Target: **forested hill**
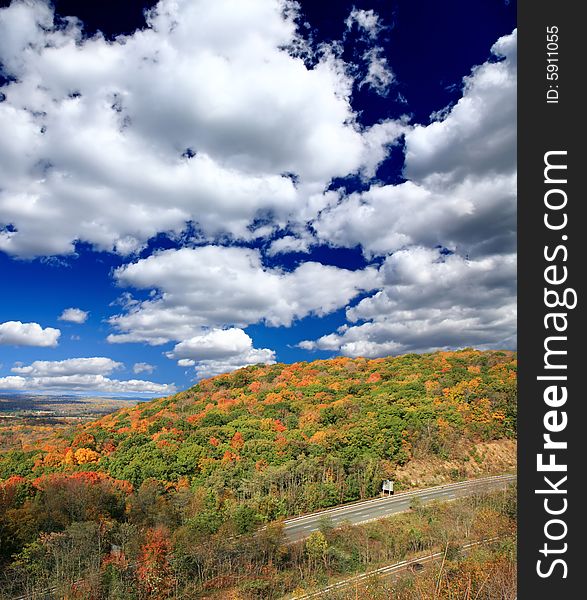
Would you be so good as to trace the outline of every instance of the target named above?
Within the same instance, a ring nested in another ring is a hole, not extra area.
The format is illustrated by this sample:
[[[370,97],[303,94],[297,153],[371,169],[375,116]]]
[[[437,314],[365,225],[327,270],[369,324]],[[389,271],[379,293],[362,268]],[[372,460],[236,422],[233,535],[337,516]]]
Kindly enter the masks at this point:
[[[168,598],[174,590],[191,590],[185,597],[196,597],[204,589],[219,589],[222,597],[277,597],[294,588],[305,568],[311,580],[317,564],[311,548],[305,552],[284,546],[280,525],[269,525],[260,537],[245,536],[263,525],[284,517],[378,494],[382,479],[393,477],[400,486],[414,483],[405,473],[417,467],[455,479],[504,468],[488,459],[491,451],[507,449],[513,466],[516,407],[516,363],[514,353],[465,350],[371,360],[342,358],[289,365],[255,366],[203,381],[185,392],[120,410],[63,434],[63,430],[20,450],[0,453],[0,598],[10,598],[55,587],[64,598]],[[404,558],[408,548],[424,550],[421,541],[430,537],[408,523],[405,535],[394,538],[392,559]],[[252,576],[257,595],[226,596],[234,574]],[[361,548],[340,551],[340,573],[360,566]],[[399,553],[397,539],[407,540]]]
[[[268,517],[324,506],[377,493],[382,478],[394,475],[395,468],[415,458],[429,457],[454,458],[476,442],[515,437],[516,401],[516,358],[513,352],[464,350],[420,355],[416,354],[370,360],[341,358],[303,363],[253,366],[202,381],[185,392],[126,408],[78,428],[69,436],[54,437],[35,450],[0,454],[0,479],[16,475],[34,479],[56,472],[99,472],[130,483],[136,488],[150,478],[176,486],[205,486],[254,503],[269,495],[276,505],[262,510]]]

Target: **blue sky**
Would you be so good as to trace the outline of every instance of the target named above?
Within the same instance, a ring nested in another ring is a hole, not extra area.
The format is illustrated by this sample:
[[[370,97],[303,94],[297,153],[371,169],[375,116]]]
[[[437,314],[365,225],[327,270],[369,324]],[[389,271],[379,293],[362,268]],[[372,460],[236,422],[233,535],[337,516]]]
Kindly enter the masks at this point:
[[[282,0],[143,2],[3,2],[0,11],[0,129],[0,272],[4,283],[0,306],[0,391],[160,395],[189,386],[195,379],[259,362],[310,360],[338,355],[373,357],[450,347],[511,348],[515,346],[515,99],[516,62],[515,4],[496,1],[303,2],[296,4]]]

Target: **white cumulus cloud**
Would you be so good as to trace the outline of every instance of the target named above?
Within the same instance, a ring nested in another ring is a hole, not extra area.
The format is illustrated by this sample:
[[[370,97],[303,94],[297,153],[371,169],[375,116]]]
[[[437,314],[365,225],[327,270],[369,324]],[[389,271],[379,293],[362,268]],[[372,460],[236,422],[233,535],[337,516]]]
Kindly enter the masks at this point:
[[[234,370],[248,365],[260,363],[272,365],[275,361],[275,351],[268,349],[255,349],[252,340],[242,329],[231,328],[229,329],[216,329],[208,331],[177,344],[171,352],[166,355],[170,358],[178,360],[178,366],[194,366],[198,377],[207,377]]]
[[[182,367],[191,367],[196,365],[195,361],[191,359],[179,359],[178,361],[178,365]]]
[[[105,357],[89,357],[68,359],[60,361],[35,361],[29,365],[21,365],[15,366],[10,370],[17,374],[0,378],[0,390],[34,391],[75,392],[123,394],[135,393],[139,394],[162,395],[173,393],[175,389],[174,385],[134,379],[128,380],[119,380],[108,377],[113,371],[124,367],[121,363]]]
[[[58,340],[61,333],[59,329],[48,327],[44,328],[36,322],[26,323],[18,321],[8,321],[0,324],[0,345],[30,346],[47,347],[53,347],[58,345]]]
[[[304,340],[298,345],[307,350],[320,349],[338,352],[351,356],[381,356],[392,353],[472,346],[480,348],[515,348],[516,316],[516,31],[498,40],[492,48],[493,59],[475,68],[464,81],[462,98],[454,105],[436,113],[431,124],[413,126],[405,130],[405,182],[397,185],[374,184],[365,192],[351,194],[325,208],[312,225],[319,239],[341,247],[361,246],[366,257],[387,256],[380,269],[381,285],[378,291],[347,310],[348,324],[316,340]]]
[[[500,252],[512,252],[515,247],[516,215],[516,31],[495,43],[491,51],[503,60],[488,62],[474,69],[464,82],[463,96],[441,120],[404,129],[406,154],[404,172],[407,182],[397,185],[373,184],[367,192],[351,194],[338,203],[327,207],[313,224],[319,239],[340,246],[361,245],[367,254],[383,255],[409,245],[441,245],[475,256]]]
[[[170,358],[186,359],[186,358],[198,361],[204,359],[217,359],[240,354],[249,350],[252,346],[252,340],[242,329],[233,328],[224,330],[218,329],[209,331],[181,342],[175,346],[174,351],[168,354]]]
[[[113,370],[118,369],[123,367],[122,363],[114,361],[112,359],[104,357],[90,357],[88,358],[76,358],[59,361],[35,361],[31,364],[26,366],[16,366],[11,369],[15,373],[35,377],[49,377],[79,375],[89,375],[110,374]]]
[[[89,312],[82,310],[78,308],[66,308],[59,317],[59,320],[81,324],[85,322],[89,316]]]
[[[315,49],[312,67],[296,54],[301,43],[292,3],[281,0],[215,0],[161,0],[147,15],[145,28],[110,42],[99,35],[86,39],[76,18],[57,19],[48,3],[37,0],[29,2],[16,1],[0,11],[0,61],[11,81],[1,89],[5,99],[0,104],[0,250],[23,257],[72,253],[76,240],[125,255],[138,251],[157,232],[179,234],[192,221],[207,240],[228,234],[240,239],[252,238],[251,225],[257,217],[269,218],[275,226],[283,226],[303,209],[312,194],[326,190],[331,179],[359,171],[370,158],[365,135],[351,106],[352,76],[333,48]],[[371,31],[373,17],[357,14],[359,26]]]
[[[163,251],[120,268],[114,274],[120,285],[156,291],[154,298],[140,302],[132,301],[128,302],[126,311],[111,318],[110,323],[116,332],[107,337],[111,343],[144,341],[150,344],[162,344],[171,340],[184,341],[195,337],[203,343],[212,339],[201,334],[208,328],[221,329],[228,326],[241,328],[250,324],[262,322],[271,326],[289,326],[295,320],[311,314],[322,316],[346,305],[362,291],[371,290],[377,287],[378,272],[371,267],[358,272],[307,261],[292,272],[264,268],[259,251],[243,248],[209,246]],[[227,333],[219,334],[226,341]]]
[[[455,105],[444,110],[440,118],[427,125],[416,125],[406,137],[406,157],[405,174],[409,179],[431,185],[449,184],[468,178],[489,177],[493,174],[515,173],[516,158],[517,30],[511,34],[500,38],[491,49],[493,57],[501,59],[489,61],[473,69],[470,75],[464,79],[463,95]]]
[[[342,327],[339,331],[314,340],[303,340],[299,346],[308,350],[317,349],[339,351],[344,355],[373,357],[406,352],[420,352],[459,347],[496,348],[515,348],[516,304],[516,260],[514,254],[489,256],[478,260],[468,260],[454,254],[445,256],[438,250],[420,247],[400,250],[387,258],[381,269],[384,285],[375,295],[366,298],[347,310],[347,319],[355,325]]]

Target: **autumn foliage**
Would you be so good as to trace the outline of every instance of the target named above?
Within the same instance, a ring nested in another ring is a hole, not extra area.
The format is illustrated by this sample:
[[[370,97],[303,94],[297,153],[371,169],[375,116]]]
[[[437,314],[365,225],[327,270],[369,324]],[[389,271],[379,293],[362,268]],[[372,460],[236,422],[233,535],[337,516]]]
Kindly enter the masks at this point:
[[[137,573],[140,586],[147,597],[161,599],[169,596],[173,590],[174,584],[173,574],[170,562],[172,547],[168,532],[162,528],[147,530],[145,538],[145,542],[141,549]]]
[[[0,452],[0,563],[21,583],[35,578],[31,572],[58,573],[64,584],[63,597],[98,594],[107,587],[114,598],[164,598],[175,592],[177,571],[197,574],[198,585],[213,581],[234,582],[224,565],[242,565],[254,555],[259,566],[258,579],[249,583],[251,597],[266,597],[277,576],[273,569],[280,556],[269,529],[245,552],[240,547],[212,557],[207,544],[213,539],[228,548],[228,541],[281,518],[377,495],[382,479],[394,478],[411,464],[444,461],[454,466],[454,478],[464,476],[458,468],[474,462],[480,474],[487,468],[475,448],[499,440],[516,438],[516,354],[509,352],[467,350],[371,359],[342,357],[305,363],[252,366],[205,380],[181,393],[128,407],[77,427],[49,433],[23,448]],[[318,535],[299,557],[313,569],[330,569],[332,556]],[[479,511],[476,528],[504,521],[492,513]],[[72,586],[80,574],[94,572],[90,588]],[[85,548],[75,559],[71,548]]]

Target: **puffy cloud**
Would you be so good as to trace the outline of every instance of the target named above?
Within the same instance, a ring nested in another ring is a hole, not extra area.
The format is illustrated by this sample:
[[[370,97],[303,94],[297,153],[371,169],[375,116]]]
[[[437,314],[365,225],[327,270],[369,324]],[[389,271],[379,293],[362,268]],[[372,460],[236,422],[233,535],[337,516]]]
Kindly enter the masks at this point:
[[[290,253],[295,252],[308,253],[310,249],[310,242],[308,238],[292,236],[288,235],[273,241],[267,251],[267,256],[273,256],[284,253]]]
[[[313,224],[318,239],[340,246],[362,246],[365,256],[387,255],[380,271],[382,285],[378,291],[347,310],[349,324],[316,340],[304,340],[299,345],[303,348],[335,351],[351,356],[382,356],[386,354],[468,346],[510,348],[515,347],[516,313],[515,265],[516,197],[516,31],[498,40],[492,48],[494,59],[476,67],[464,81],[462,98],[454,105],[434,114],[432,123],[405,128],[405,182],[397,185],[374,184],[365,192],[352,194],[325,208]]]
[[[474,69],[464,83],[463,97],[438,120],[426,125],[402,128],[396,123],[396,132],[405,133],[405,160],[404,175],[408,181],[398,185],[373,185],[368,191],[349,195],[337,204],[325,208],[313,224],[319,239],[340,246],[361,245],[367,254],[385,254],[409,245],[442,245],[473,256],[513,251],[515,247],[516,213],[516,31],[495,43],[491,51],[503,60],[488,62]]]
[[[89,313],[78,308],[66,308],[59,317],[59,320],[71,322],[79,324],[83,323],[88,319]]]
[[[253,348],[252,340],[243,330],[235,328],[221,330],[217,329],[208,331],[181,342],[174,347],[173,351],[167,354],[169,358],[178,359],[179,366],[194,366],[198,377],[207,377],[234,370],[248,365],[260,363],[271,364],[275,363],[275,351],[268,349],[259,349]]]
[[[324,336],[314,341],[303,341],[299,347],[310,350],[319,349],[334,351],[350,357],[366,356],[372,358],[408,352],[426,352],[442,349],[451,349],[469,347],[480,349],[498,348],[503,349],[511,349],[516,346],[512,327],[515,322],[515,305],[491,308],[481,313],[469,307],[456,307],[448,313],[444,311],[431,309],[417,311],[404,315],[399,312],[389,318],[354,326],[342,331]],[[406,317],[403,321],[395,321],[393,317]]]
[[[0,377],[0,389],[9,390],[22,390],[26,389],[26,378],[19,376],[8,376],[4,377]]]
[[[15,2],[0,11],[0,59],[11,81],[1,89],[6,99],[0,103],[0,212],[0,250],[25,257],[71,253],[76,240],[125,255],[138,251],[156,232],[180,233],[192,221],[207,240],[225,234],[250,240],[252,222],[261,215],[281,227],[303,210],[311,195],[325,190],[332,178],[360,171],[371,152],[350,103],[352,80],[347,67],[328,46],[315,52],[311,67],[297,54],[304,40],[297,34],[294,5],[286,0],[258,0],[246,3],[235,0],[161,0],[147,15],[146,28],[108,42],[99,34],[87,40],[77,19],[57,20],[48,4],[39,0],[32,2]],[[372,17],[360,11],[355,18],[362,28],[373,31]]]
[[[374,185],[366,192],[352,194],[330,210],[324,211],[314,225],[318,237],[335,245],[352,247],[360,244],[367,255],[384,255],[410,245],[444,246],[471,256],[478,256],[502,251],[509,252],[515,250],[516,234],[516,173],[503,173],[477,179],[467,178],[460,182],[440,187],[419,185],[410,180],[398,185]]]
[[[169,394],[176,390],[173,385],[163,384],[142,380],[118,380],[107,377],[111,372],[122,367],[122,364],[105,357],[92,357],[68,359],[61,361],[37,361],[25,366],[14,366],[11,371],[18,374],[0,378],[0,389],[24,391],[49,391],[127,394],[131,393],[160,394]]]
[[[493,173],[504,174],[515,172],[516,142],[516,119],[517,31],[500,38],[491,49],[494,56],[501,60],[491,61],[473,69],[472,74],[464,79],[463,97],[452,107],[447,108],[441,118],[427,126],[416,125],[406,137],[406,176],[413,180],[426,181],[453,181],[473,176],[486,176]]]
[[[213,359],[224,358],[245,352],[252,347],[252,340],[242,329],[232,328],[224,330],[216,329],[191,338],[177,344],[172,352],[167,355],[171,358],[185,359],[187,358],[197,361],[208,358]]]
[[[198,378],[203,378],[210,377],[224,373],[230,372],[243,367],[260,363],[265,364],[274,364],[275,353],[271,350],[265,349],[253,349],[249,351],[238,355],[217,360],[203,360],[196,364],[195,369]]]
[[[467,259],[455,254],[444,254],[440,250],[420,247],[416,247],[396,252],[387,258],[381,269],[384,284],[383,289],[394,304],[414,308],[431,306],[433,302],[436,308],[448,308],[460,303],[474,305],[478,308],[503,304],[511,300],[515,293],[516,260],[513,254],[491,256],[476,260]],[[355,307],[348,310],[349,320],[354,321],[373,317],[370,312],[371,298],[366,298]]]
[[[364,135],[365,144],[368,149],[367,158],[365,159],[362,171],[364,178],[368,179],[374,177],[378,166],[386,157],[391,147],[398,144],[403,134],[409,131],[408,121],[408,117],[404,115],[399,120],[388,120],[375,124],[366,131]],[[321,210],[330,208],[336,205],[332,202],[328,202]]]
[[[388,336],[382,331],[384,335],[380,337],[380,341],[365,339],[367,326],[360,328],[356,327],[346,336],[342,333],[348,329],[342,328],[338,334],[330,334],[323,336],[316,341],[306,340],[299,343],[299,347],[306,350],[313,350],[318,349],[331,351],[353,357],[365,357],[372,358],[399,353],[402,347],[399,343],[391,341],[386,341]]]
[[[114,380],[102,375],[70,375],[70,376],[31,378],[16,376],[0,377],[0,389],[20,391],[48,391],[77,392],[123,394],[134,394],[166,395],[175,392],[175,386],[167,384],[161,384],[143,380]]]
[[[178,365],[182,367],[191,367],[196,365],[195,361],[191,359],[182,359],[178,360]]]
[[[18,366],[11,368],[12,372],[33,377],[49,377],[79,375],[89,375],[108,374],[115,370],[123,367],[122,363],[114,361],[112,359],[104,357],[92,357],[88,358],[80,358],[68,359],[60,361],[36,361],[27,366]]]
[[[384,284],[381,290],[346,311],[350,323],[361,323],[351,326],[345,325],[338,332],[324,336],[315,341],[307,340],[300,343],[301,348],[339,351],[348,356],[383,356],[391,353],[432,351],[436,349],[472,346],[479,348],[511,348],[515,346],[516,304],[515,276],[516,270],[515,255],[496,255],[477,260],[468,260],[455,254],[445,255],[438,250],[418,247],[400,251],[387,258],[381,269]]]
[[[500,38],[491,49],[493,56],[501,60],[489,61],[473,69],[471,75],[464,79],[463,95],[457,103],[441,112],[440,118],[427,125],[416,125],[406,136],[406,153],[405,174],[407,178],[432,185],[448,184],[467,178],[514,173],[516,166],[516,132],[517,32]]]
[[[32,346],[43,347],[53,347],[58,345],[58,340],[61,333],[59,329],[49,327],[44,328],[37,323],[23,323],[19,321],[8,321],[0,324],[0,345]]]
[[[188,340],[194,336],[203,343],[212,340],[210,336],[201,337],[205,328],[241,327],[260,322],[273,326],[291,325],[292,321],[312,314],[321,316],[347,305],[349,301],[363,291],[374,289],[378,286],[378,273],[372,267],[361,271],[352,271],[310,262],[303,263],[293,272],[264,268],[259,251],[243,248],[208,246],[163,251],[119,268],[114,274],[119,284],[140,289],[156,290],[156,296],[142,302],[129,301],[125,313],[110,318],[110,323],[118,333],[109,335],[109,342],[145,341],[151,344],[161,344],[171,340]],[[217,334],[224,340],[228,340],[227,333]]]
[[[133,365],[133,371],[135,374],[139,374],[143,372],[147,372],[149,373],[153,372],[156,368],[156,366],[143,362],[138,362]]]

